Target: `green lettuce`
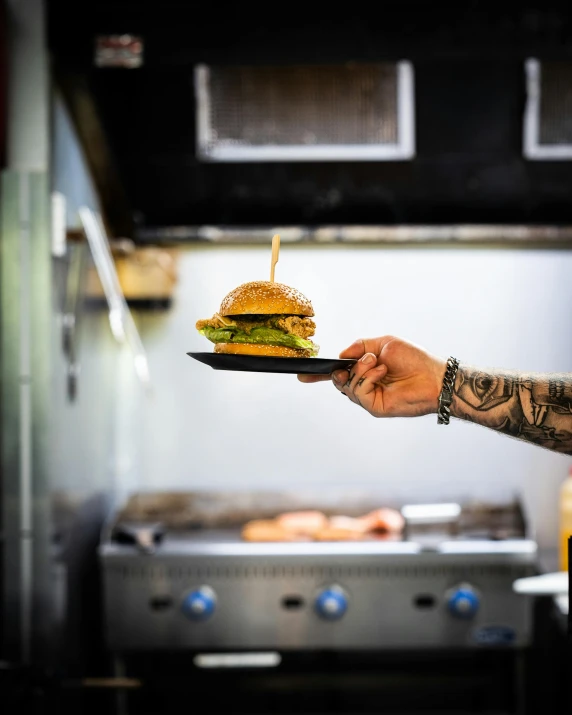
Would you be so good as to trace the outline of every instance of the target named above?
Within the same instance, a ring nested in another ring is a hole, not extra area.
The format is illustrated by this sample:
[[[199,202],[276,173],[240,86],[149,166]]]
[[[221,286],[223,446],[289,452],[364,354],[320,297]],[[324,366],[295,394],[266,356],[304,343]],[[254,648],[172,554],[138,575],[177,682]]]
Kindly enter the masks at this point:
[[[317,355],[318,351],[318,346],[311,341],[300,337],[290,333],[286,333],[280,330],[266,327],[256,327],[247,333],[234,326],[215,328],[208,326],[204,326],[199,332],[209,340],[214,343],[232,342],[237,343],[251,343],[284,346],[294,348],[311,350],[313,355]]]

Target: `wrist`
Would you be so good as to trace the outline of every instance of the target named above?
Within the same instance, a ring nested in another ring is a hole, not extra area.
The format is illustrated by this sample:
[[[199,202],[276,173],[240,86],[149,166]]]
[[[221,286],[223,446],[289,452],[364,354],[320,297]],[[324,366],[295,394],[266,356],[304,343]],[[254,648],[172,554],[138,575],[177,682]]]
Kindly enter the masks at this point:
[[[463,368],[460,363],[456,373],[453,389],[453,398],[452,402],[450,406],[450,413],[451,417],[459,418],[463,418],[462,412],[459,412],[459,405],[458,390],[463,381],[462,372]]]
[[[439,398],[443,385],[443,381],[447,367],[447,359],[437,358],[435,362],[434,378],[432,392],[431,405],[432,407],[431,412],[435,414],[439,411]]]
[[[455,386],[459,364],[459,360],[451,355],[447,361],[438,400],[438,407],[437,412],[438,420],[438,424],[449,425],[451,414],[451,406],[453,402]]]

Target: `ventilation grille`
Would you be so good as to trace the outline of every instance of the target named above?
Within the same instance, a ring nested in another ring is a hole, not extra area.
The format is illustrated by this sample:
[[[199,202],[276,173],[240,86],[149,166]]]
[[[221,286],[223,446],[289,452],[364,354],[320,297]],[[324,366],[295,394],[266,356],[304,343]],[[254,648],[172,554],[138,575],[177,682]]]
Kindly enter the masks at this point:
[[[572,62],[540,62],[534,58],[526,62],[527,98],[524,131],[524,155],[530,159],[572,159]]]
[[[540,140],[541,145],[572,145],[572,63],[561,63],[543,62],[541,69],[540,120],[539,126]]]
[[[167,567],[118,564],[106,564],[105,572],[111,577],[130,581],[207,579],[211,578],[232,580],[241,579],[255,580],[305,578],[330,578],[423,579],[444,577],[465,578],[506,578],[515,579],[528,574],[530,570],[520,565],[483,565],[419,567],[351,566],[253,566],[172,566]]]
[[[202,159],[214,161],[381,159],[411,158],[413,154],[413,78],[411,66],[404,62],[346,66],[216,67],[199,66],[195,68],[195,85],[197,105],[197,152]]]

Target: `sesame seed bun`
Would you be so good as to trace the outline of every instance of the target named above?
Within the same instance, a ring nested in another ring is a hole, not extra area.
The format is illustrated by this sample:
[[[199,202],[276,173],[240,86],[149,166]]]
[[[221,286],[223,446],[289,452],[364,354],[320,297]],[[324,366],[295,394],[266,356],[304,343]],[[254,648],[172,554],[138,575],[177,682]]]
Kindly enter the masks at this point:
[[[307,316],[314,316],[314,311],[311,302],[301,293],[297,290],[284,284],[267,281],[256,281],[240,285],[230,292],[223,300],[219,311],[222,316],[233,316],[249,314],[253,315],[272,314],[283,314]]]
[[[282,346],[248,343],[215,343],[214,348],[214,353],[279,357],[283,357],[294,358],[292,357],[305,358],[313,356],[309,349],[299,349]]]

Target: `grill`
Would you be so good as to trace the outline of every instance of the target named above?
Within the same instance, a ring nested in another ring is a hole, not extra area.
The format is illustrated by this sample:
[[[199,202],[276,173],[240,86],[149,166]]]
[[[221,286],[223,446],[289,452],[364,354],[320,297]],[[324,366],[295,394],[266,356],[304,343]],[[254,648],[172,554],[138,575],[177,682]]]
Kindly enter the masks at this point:
[[[520,504],[464,504],[455,518],[446,521],[409,516],[402,536],[347,542],[252,543],[241,540],[240,527],[247,519],[270,516],[301,504],[278,496],[188,494],[172,495],[136,495],[109,521],[98,552],[103,570],[106,636],[110,649],[116,652],[144,651],[267,650],[372,650],[434,648],[524,647],[530,643],[532,622],[530,601],[512,592],[512,582],[535,572],[537,546],[529,532]],[[347,498],[340,500],[346,515],[357,515],[375,504],[357,500],[352,507]],[[322,508],[325,513],[340,513],[334,506],[306,501],[308,508]],[[408,505],[403,505],[402,513],[409,514]]]

